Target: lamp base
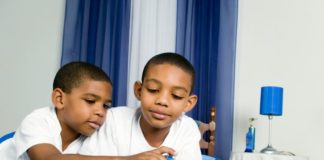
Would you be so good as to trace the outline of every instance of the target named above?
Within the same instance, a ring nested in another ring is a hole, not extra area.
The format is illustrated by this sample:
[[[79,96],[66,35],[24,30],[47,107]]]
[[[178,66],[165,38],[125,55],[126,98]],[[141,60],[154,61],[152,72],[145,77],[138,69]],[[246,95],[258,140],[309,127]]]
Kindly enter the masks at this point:
[[[276,154],[279,152],[270,145],[268,145],[268,146],[260,151],[261,153],[270,154]]]

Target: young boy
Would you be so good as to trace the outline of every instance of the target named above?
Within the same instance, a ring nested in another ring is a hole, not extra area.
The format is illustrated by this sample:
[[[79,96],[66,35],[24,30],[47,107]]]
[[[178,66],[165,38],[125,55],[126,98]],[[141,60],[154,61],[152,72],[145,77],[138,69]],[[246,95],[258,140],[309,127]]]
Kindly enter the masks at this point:
[[[198,96],[192,95],[195,73],[192,65],[183,57],[177,54],[171,53],[164,53],[155,56],[148,61],[144,69],[142,76],[142,82],[137,81],[134,85],[134,94],[141,103],[141,108],[129,107],[120,107],[114,108],[108,111],[108,117],[104,126],[85,141],[80,151],[81,154],[120,155],[130,155],[153,149],[162,146],[166,146],[172,148],[176,151],[175,160],[198,160],[202,159],[199,145],[200,133],[194,120],[184,115],[184,113],[191,110],[195,106]]]
[[[105,120],[106,114],[106,110],[111,107],[112,95],[112,84],[110,79],[103,70],[93,65],[82,62],[73,62],[63,66],[56,74],[53,85],[52,100],[54,107],[49,107],[38,109],[33,112],[24,119],[21,125],[17,130],[15,135],[12,141],[7,142],[7,149],[2,149],[1,154],[9,153],[5,155],[5,159],[93,159],[111,159],[119,157],[89,157],[76,155],[82,143],[86,137],[91,135],[95,130],[99,129]],[[133,156],[132,157],[144,157],[151,154],[156,154],[161,157],[161,153],[170,150],[163,148],[162,149]],[[131,159],[131,157],[120,157],[119,159]]]

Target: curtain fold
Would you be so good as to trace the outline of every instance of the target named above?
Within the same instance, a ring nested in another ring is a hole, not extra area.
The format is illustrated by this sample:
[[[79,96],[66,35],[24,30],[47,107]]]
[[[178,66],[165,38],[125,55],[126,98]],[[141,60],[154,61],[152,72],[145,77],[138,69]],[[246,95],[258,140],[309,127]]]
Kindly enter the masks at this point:
[[[110,77],[113,83],[113,106],[122,105],[126,105],[127,85],[127,72],[129,40],[130,2],[130,0],[117,0],[92,1],[82,0],[74,1],[68,0],[66,3],[66,8],[63,40],[61,66],[72,61],[84,61],[101,67]]]
[[[194,93],[198,95],[198,101],[197,105],[192,111],[187,114],[195,119],[208,122],[210,117],[209,114],[211,106],[216,106],[216,121],[217,125],[216,132],[216,143],[215,150],[217,156],[223,159],[229,159],[232,146],[233,111],[234,79],[235,48],[237,5],[236,7],[237,0],[220,0],[222,1],[206,0],[202,1],[198,0],[178,0],[177,11],[177,24],[176,51],[190,60],[194,65],[196,72],[196,79]]]
[[[225,159],[229,159],[232,149],[233,135],[234,103],[235,74],[235,68],[236,46],[237,28],[238,6],[238,0],[220,0],[220,7],[219,38],[218,55],[217,66],[216,95],[216,106],[220,106],[218,108],[217,126],[219,129],[216,138],[216,147],[221,146],[218,148],[216,148],[216,154],[220,155]]]

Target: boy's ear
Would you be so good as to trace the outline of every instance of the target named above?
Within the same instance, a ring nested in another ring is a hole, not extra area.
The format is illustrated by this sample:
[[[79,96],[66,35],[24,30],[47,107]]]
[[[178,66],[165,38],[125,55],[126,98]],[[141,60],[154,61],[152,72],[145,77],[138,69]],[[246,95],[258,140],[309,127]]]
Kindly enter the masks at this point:
[[[193,109],[197,102],[198,97],[195,95],[191,95],[188,97],[187,104],[187,105],[184,111],[185,112],[191,111]]]
[[[59,88],[55,88],[52,92],[52,103],[54,104],[55,108],[60,109],[64,108],[63,101],[64,92]]]
[[[139,100],[140,100],[142,87],[142,83],[140,81],[136,81],[134,84],[134,91],[135,97]]]

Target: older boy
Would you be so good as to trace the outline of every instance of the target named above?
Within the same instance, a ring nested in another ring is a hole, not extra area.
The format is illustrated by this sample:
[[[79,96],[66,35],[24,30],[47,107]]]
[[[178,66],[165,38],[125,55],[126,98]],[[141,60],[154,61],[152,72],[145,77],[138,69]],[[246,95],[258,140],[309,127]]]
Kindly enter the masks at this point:
[[[82,62],[73,62],[63,66],[56,74],[53,85],[52,100],[54,107],[49,107],[38,109],[33,112],[24,119],[20,127],[18,128],[10,146],[1,151],[2,158],[9,159],[45,159],[47,160],[54,159],[129,159],[140,157],[147,157],[151,155],[156,155],[162,157],[160,152],[168,151],[168,149],[162,149],[133,156],[127,157],[89,157],[76,155],[85,137],[89,136],[103,124],[106,116],[106,110],[111,107],[112,91],[112,84],[110,79],[103,70],[93,65]],[[9,157],[14,155],[12,151],[16,151],[16,157]],[[11,151],[9,155],[3,155],[7,151]]]
[[[196,123],[190,118],[182,114],[190,110],[195,106],[198,96],[192,95],[192,91],[194,83],[194,70],[192,65],[183,57],[179,55],[171,53],[164,53],[155,56],[149,60],[144,69],[142,76],[142,83],[138,81],[134,83],[134,94],[141,103],[141,107],[137,109],[133,107],[120,107],[114,108],[108,111],[109,115],[105,124],[101,129],[85,141],[80,151],[81,154],[122,155],[129,155],[153,149],[162,146],[166,146],[172,148],[176,151],[175,160],[197,160],[201,159],[201,155],[199,145],[200,134]],[[99,146],[96,148],[93,146]]]

